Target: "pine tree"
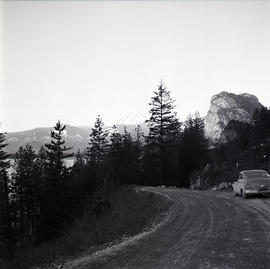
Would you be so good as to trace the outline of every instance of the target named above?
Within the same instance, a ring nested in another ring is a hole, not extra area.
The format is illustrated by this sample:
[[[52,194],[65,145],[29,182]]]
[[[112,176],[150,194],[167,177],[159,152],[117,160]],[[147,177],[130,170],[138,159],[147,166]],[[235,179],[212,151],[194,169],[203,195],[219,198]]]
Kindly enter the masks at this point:
[[[51,131],[51,142],[47,144],[45,144],[47,157],[48,160],[49,172],[51,176],[55,176],[55,180],[61,181],[66,176],[67,170],[65,166],[64,165],[64,159],[73,156],[73,154],[69,153],[65,153],[73,148],[69,147],[65,147],[65,140],[63,139],[64,135],[64,132],[66,128],[66,125],[62,125],[59,120],[55,126],[53,131]]]
[[[34,173],[36,185],[35,184],[36,208],[36,214],[35,227],[36,225],[35,239],[36,243],[41,241],[42,231],[46,229],[43,225],[44,225],[43,219],[44,215],[44,211],[46,207],[46,187],[47,159],[47,155],[46,150],[43,145],[41,147],[37,154],[34,166]]]
[[[254,136],[255,144],[260,142],[264,140],[265,139],[270,138],[270,110],[269,110],[265,107],[263,107],[259,110],[255,110],[254,114],[253,114],[254,134]]]
[[[114,185],[118,185],[122,184],[122,156],[122,137],[120,133],[118,131],[115,125],[114,124],[110,137],[109,159],[108,163],[110,180],[111,180]]]
[[[94,177],[99,181],[103,183],[106,181],[106,175],[105,171],[106,165],[106,158],[108,151],[108,132],[104,127],[104,123],[100,116],[101,115],[99,115],[96,120],[94,127],[91,130],[90,136],[89,147],[87,147],[86,157],[87,161],[87,165],[90,169],[93,176]]]
[[[47,152],[43,145],[41,146],[37,154],[36,161],[35,166],[36,164],[36,170],[38,171],[39,175],[40,178],[43,183],[45,180],[45,176],[47,164]]]
[[[78,149],[77,153],[75,155],[75,160],[74,164],[73,169],[75,172],[75,173],[80,171],[85,168],[86,164],[84,155],[86,155],[79,150],[81,149]]]
[[[27,144],[25,148],[21,146],[18,150],[15,155],[14,163],[13,167],[14,171],[12,174],[12,189],[15,196],[17,208],[18,213],[16,222],[19,229],[19,242],[22,247],[26,238],[29,239],[29,238],[33,239],[35,229],[36,205],[36,188],[37,184],[35,174],[35,164],[36,155],[33,150],[31,145]]]
[[[141,167],[142,146],[141,137],[141,128],[137,126],[136,133],[136,138],[134,139],[125,127],[124,130],[124,134],[119,133],[114,125],[110,137],[110,147],[108,157],[109,174],[110,178],[115,185],[140,183]]]
[[[5,150],[5,148],[7,145],[5,135],[4,133],[0,133],[0,258],[10,258],[11,253],[13,248],[13,243],[12,233],[13,235],[11,224],[11,217],[10,202],[9,198],[10,194],[10,180],[7,169],[10,167],[10,163],[8,159],[9,156]]]
[[[10,166],[10,161],[8,160],[9,156],[5,150],[5,148],[8,144],[4,141],[6,141],[5,135],[4,133],[0,133],[0,167],[1,171],[5,170],[6,171]]]
[[[158,170],[159,170],[155,176],[159,180],[155,183],[164,185],[168,183],[169,178],[168,171],[168,164],[167,160],[173,160],[174,156],[173,158],[171,155],[169,159],[166,155],[168,153],[167,149],[167,145],[170,144],[171,145],[179,134],[180,130],[180,124],[176,116],[176,113],[173,111],[175,107],[174,103],[175,101],[171,98],[170,93],[166,88],[162,81],[159,86],[157,91],[154,92],[154,96],[151,98],[150,109],[150,118],[147,122],[149,127],[149,133],[146,140],[146,149],[147,151],[146,155],[153,154],[152,158],[156,158],[156,164],[158,164]],[[173,170],[176,171],[176,165]],[[149,166],[155,166],[154,164]]]
[[[189,187],[190,183],[189,178],[192,173],[197,170],[202,169],[205,165],[207,161],[208,155],[208,142],[204,135],[204,123],[202,119],[197,112],[194,118],[189,116],[184,125],[184,131],[181,140],[179,150],[179,155],[178,159],[179,165],[180,187]]]
[[[51,132],[51,143],[45,144],[47,159],[47,163],[45,183],[46,195],[46,201],[44,211],[43,221],[44,227],[43,233],[45,234],[45,237],[50,237],[55,235],[60,230],[63,223],[66,219],[67,210],[68,206],[68,202],[66,198],[67,189],[69,186],[69,169],[66,168],[64,164],[64,159],[74,155],[68,152],[72,149],[65,146],[64,133],[67,125],[63,125],[58,121]]]
[[[142,129],[140,125],[138,125],[135,129],[135,135],[136,133],[135,140],[133,143],[133,149],[135,157],[135,162],[136,172],[135,176],[136,178],[134,183],[141,184],[143,184],[142,179],[142,169],[143,169],[142,165],[143,153],[144,139],[144,135]]]
[[[134,143],[131,134],[127,132],[126,126],[124,129],[124,133],[122,136],[122,159],[121,163],[122,167],[122,184],[130,184],[135,183],[136,169],[136,158],[134,150]]]

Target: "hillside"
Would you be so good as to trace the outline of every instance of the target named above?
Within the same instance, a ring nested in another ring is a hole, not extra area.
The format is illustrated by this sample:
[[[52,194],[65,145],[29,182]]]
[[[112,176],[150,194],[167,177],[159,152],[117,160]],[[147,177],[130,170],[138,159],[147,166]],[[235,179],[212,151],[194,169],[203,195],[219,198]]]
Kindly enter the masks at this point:
[[[29,130],[18,132],[11,132],[6,135],[8,144],[7,149],[7,153],[14,154],[20,146],[23,146],[28,143],[32,145],[34,150],[37,151],[39,150],[40,146],[50,141],[50,131],[54,127],[40,127],[42,128],[37,128]],[[88,146],[89,139],[89,135],[91,131],[92,126],[82,126],[78,127],[67,124],[65,132],[65,139],[67,146],[73,148],[73,152],[77,152],[78,149],[83,150]],[[116,128],[120,133],[124,133],[125,127],[133,136],[135,133],[135,129],[139,124],[116,124]],[[143,123],[139,125],[142,127],[142,131],[147,135],[147,124]],[[112,126],[109,126],[105,129],[111,130]]]

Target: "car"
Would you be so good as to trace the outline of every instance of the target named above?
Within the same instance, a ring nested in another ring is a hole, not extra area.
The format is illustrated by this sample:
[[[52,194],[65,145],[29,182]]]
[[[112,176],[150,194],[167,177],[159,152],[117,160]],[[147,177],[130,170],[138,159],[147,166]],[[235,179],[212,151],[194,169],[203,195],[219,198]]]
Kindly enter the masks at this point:
[[[244,170],[239,173],[239,177],[236,182],[235,181],[232,185],[233,189],[235,195],[240,195],[244,198],[247,198],[248,196],[255,195],[269,195],[270,193],[270,176],[268,172],[264,170]]]

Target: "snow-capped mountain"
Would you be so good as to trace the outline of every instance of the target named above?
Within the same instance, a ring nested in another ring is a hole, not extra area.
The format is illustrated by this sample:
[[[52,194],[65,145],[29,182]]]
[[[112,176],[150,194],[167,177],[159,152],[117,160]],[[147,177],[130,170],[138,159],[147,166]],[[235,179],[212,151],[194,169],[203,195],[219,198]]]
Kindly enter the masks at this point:
[[[137,125],[142,123],[145,122],[146,118],[143,114],[139,113],[128,113],[130,114],[126,115],[119,119],[118,123],[116,124],[119,125],[127,125],[125,124],[132,125]]]

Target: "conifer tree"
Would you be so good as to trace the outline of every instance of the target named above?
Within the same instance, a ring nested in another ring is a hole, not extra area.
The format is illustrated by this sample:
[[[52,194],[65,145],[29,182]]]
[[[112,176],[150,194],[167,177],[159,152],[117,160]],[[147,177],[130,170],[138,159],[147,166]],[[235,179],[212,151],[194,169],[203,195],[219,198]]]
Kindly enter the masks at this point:
[[[75,155],[75,160],[73,168],[75,172],[75,173],[79,171],[80,171],[85,168],[86,164],[85,162],[85,158],[84,155],[86,155],[79,150],[81,149],[78,149],[77,153]]]
[[[103,164],[105,159],[105,156],[107,152],[108,148],[108,132],[104,127],[104,123],[102,119],[99,114],[96,120],[94,127],[91,130],[90,136],[89,147],[87,147],[87,154],[88,162],[89,162],[98,166]]]
[[[106,181],[106,174],[105,170],[106,164],[106,158],[108,151],[108,132],[104,127],[104,123],[102,119],[99,114],[96,120],[94,127],[91,130],[90,136],[89,147],[87,147],[86,157],[87,161],[87,165],[90,170],[91,175],[96,179],[92,180],[97,180],[103,183]]]
[[[208,142],[204,135],[204,123],[202,119],[197,112],[194,117],[189,116],[184,125],[184,129],[181,140],[179,150],[179,155],[178,159],[179,165],[178,164],[179,169],[180,185],[182,187],[189,187],[190,182],[189,178],[192,172],[203,168],[207,161],[208,155]]]
[[[45,180],[47,164],[47,153],[45,148],[43,147],[45,146],[41,146],[38,152],[36,157],[35,168],[37,175],[39,178],[43,186],[45,184]]]
[[[136,138],[134,139],[125,127],[124,130],[124,134],[120,134],[114,125],[112,132],[110,136],[110,147],[108,156],[109,170],[110,179],[112,180],[115,185],[128,184],[140,183],[141,163],[142,148],[141,135],[142,135],[140,126],[136,130]]]
[[[134,150],[134,143],[131,134],[127,132],[126,126],[124,129],[124,133],[122,136],[122,159],[121,163],[122,167],[122,184],[130,184],[134,183],[134,179],[136,171],[136,158]]]
[[[0,258],[9,258],[13,247],[12,229],[11,224],[11,215],[9,195],[10,195],[10,180],[7,169],[10,167],[10,163],[8,159],[9,156],[5,150],[5,148],[7,145],[5,135],[4,133],[0,133]]]
[[[108,162],[109,167],[109,171],[110,179],[114,185],[120,185],[122,180],[122,169],[121,171],[122,163],[122,155],[121,157],[122,151],[122,137],[120,133],[118,131],[115,125],[114,124],[111,134],[110,139],[109,158],[109,164]]]
[[[43,219],[45,237],[49,237],[54,236],[63,224],[63,221],[66,220],[66,211],[68,207],[68,204],[65,198],[66,193],[69,186],[69,170],[65,167],[64,163],[64,159],[74,155],[68,152],[73,148],[65,147],[64,133],[67,125],[63,125],[58,121],[51,132],[51,143],[45,144],[47,159],[47,163],[45,183],[46,195],[46,200]]]
[[[143,154],[144,138],[144,134],[140,125],[138,125],[135,129],[135,135],[136,133],[135,140],[133,143],[133,149],[135,157],[136,177],[135,183],[139,184],[143,184],[142,179],[142,162]]]
[[[65,147],[65,140],[63,139],[65,130],[66,129],[66,125],[62,125],[59,120],[54,127],[54,129],[51,133],[51,142],[47,144],[45,144],[47,157],[48,161],[49,173],[53,176],[55,177],[55,181],[61,181],[66,176],[67,170],[65,166],[64,165],[64,159],[73,156],[73,154],[66,152],[71,150],[73,148],[69,147]]]
[[[176,113],[173,111],[175,107],[174,103],[175,101],[171,98],[170,93],[166,88],[162,81],[159,86],[157,91],[154,91],[154,95],[151,99],[150,108],[150,118],[147,122],[149,127],[149,133],[146,140],[146,150],[148,150],[146,156],[150,153],[152,153],[152,158],[154,157],[158,166],[159,171],[155,177],[158,178],[157,184],[167,184],[168,177],[169,176],[165,174],[168,172],[168,162],[167,164],[168,157],[166,157],[167,151],[167,144],[174,142],[180,131],[180,124],[176,116]],[[175,165],[174,170],[175,171],[176,166]],[[171,160],[173,158],[168,158]]]
[[[46,187],[47,165],[47,156],[46,149],[42,146],[41,146],[37,154],[34,166],[35,166],[34,171],[35,180],[36,184],[35,188],[36,202],[36,235],[35,239],[36,243],[41,241],[42,230],[46,229],[43,227],[44,223],[43,224],[44,211],[46,207]]]
[[[25,148],[21,146],[18,150],[15,155],[14,163],[13,167],[14,171],[12,174],[12,190],[15,195],[16,202],[17,208],[16,210],[18,213],[16,221],[17,225],[15,226],[19,227],[19,242],[22,247],[26,238],[30,238],[33,239],[35,229],[36,209],[37,201],[36,196],[36,192],[37,184],[35,174],[35,163],[36,155],[31,145],[27,144]]]
[[[256,109],[253,115],[254,133],[255,139],[255,143],[259,143],[261,141],[265,139],[270,138],[270,109],[269,111],[266,107],[262,107],[260,110]]]
[[[10,166],[10,161],[8,160],[9,156],[5,150],[6,146],[9,145],[5,142],[6,140],[5,135],[4,133],[0,133],[0,167],[1,171],[8,169]]]

